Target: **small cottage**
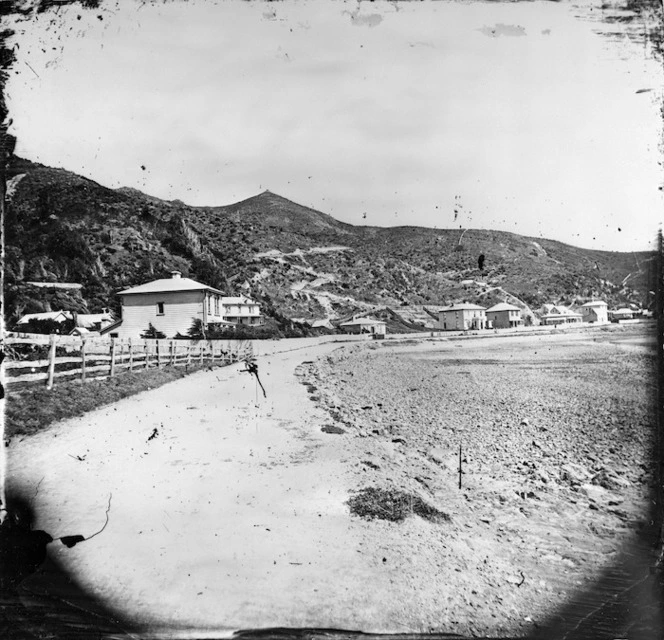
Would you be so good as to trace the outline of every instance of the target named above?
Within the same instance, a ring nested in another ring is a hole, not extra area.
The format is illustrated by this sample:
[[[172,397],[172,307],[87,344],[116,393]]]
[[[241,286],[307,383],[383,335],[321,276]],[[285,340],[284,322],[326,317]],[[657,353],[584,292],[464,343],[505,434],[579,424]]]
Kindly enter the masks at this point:
[[[103,309],[102,313],[90,314],[86,314],[74,313],[73,316],[74,321],[77,328],[84,328],[90,331],[98,331],[108,326],[114,322],[114,317],[112,313],[109,309]]]
[[[487,321],[495,328],[511,328],[523,325],[523,321],[521,317],[521,309],[513,305],[503,302],[495,305],[486,310],[486,315]]]
[[[621,308],[616,310],[612,310],[608,312],[609,318],[612,322],[619,322],[627,320],[631,320],[635,317],[635,312],[629,308]]]
[[[369,318],[354,318],[353,320],[340,324],[340,328],[346,333],[353,334],[371,334],[380,336],[384,336],[386,333],[386,322]]]
[[[83,328],[90,332],[98,331],[107,326],[113,323],[114,319],[112,312],[108,309],[104,309],[101,313],[91,314],[83,314],[68,310],[38,313],[24,315],[17,321],[16,328],[19,331],[23,330],[35,321],[50,321],[54,323],[61,324],[68,321],[73,323],[74,328]]]
[[[467,303],[459,303],[453,305],[440,308],[439,312],[438,328],[444,330],[448,330],[452,331],[456,330],[485,329],[487,325],[486,309],[478,305]]]
[[[582,322],[583,320],[582,314],[577,313],[562,305],[547,304],[542,307],[541,324],[546,325],[573,324]]]
[[[46,312],[26,314],[19,319],[16,324],[16,330],[19,331],[24,327],[36,321],[49,321],[57,323],[62,323],[68,320],[72,320],[73,318],[72,313],[68,311],[53,311],[51,312]]]
[[[608,323],[608,304],[602,301],[591,301],[581,306],[580,309],[584,322],[601,324]]]

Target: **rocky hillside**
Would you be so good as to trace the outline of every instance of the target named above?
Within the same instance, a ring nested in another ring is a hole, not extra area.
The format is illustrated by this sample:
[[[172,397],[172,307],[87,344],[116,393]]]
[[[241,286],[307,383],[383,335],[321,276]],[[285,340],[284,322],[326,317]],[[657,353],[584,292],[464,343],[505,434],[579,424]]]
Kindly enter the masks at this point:
[[[545,302],[572,304],[598,296],[613,305],[650,304],[650,273],[655,253],[627,253],[592,251],[553,241],[488,230],[433,229],[414,227],[362,227],[350,225],[267,191],[236,204],[216,207],[191,207],[179,201],[164,201],[128,188],[110,189],[73,173],[13,157],[8,170],[8,208],[6,218],[5,290],[7,318],[10,324],[21,314],[59,308],[95,312],[106,306],[118,310],[117,290],[167,275],[173,269],[230,293],[242,292],[258,299],[276,321],[283,324],[289,318],[343,318],[358,312],[387,307],[435,306],[465,299],[487,305],[504,299],[535,309]],[[80,293],[36,287],[29,282],[70,282],[84,285]],[[483,271],[478,266],[479,255],[484,255]]]

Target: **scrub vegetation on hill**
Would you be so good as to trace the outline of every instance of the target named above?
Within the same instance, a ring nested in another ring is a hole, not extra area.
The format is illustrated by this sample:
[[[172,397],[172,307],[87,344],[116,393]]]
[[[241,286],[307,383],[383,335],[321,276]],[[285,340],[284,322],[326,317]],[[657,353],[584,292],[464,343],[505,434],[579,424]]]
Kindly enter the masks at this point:
[[[9,326],[22,314],[62,309],[95,313],[108,306],[119,312],[118,290],[167,276],[172,269],[232,295],[244,294],[258,300],[270,326],[283,335],[304,334],[309,330],[291,320],[346,319],[355,313],[411,305],[438,305],[467,299],[487,306],[507,298],[534,309],[546,302],[572,304],[600,297],[613,306],[631,302],[649,306],[654,252],[626,253],[585,250],[554,241],[489,230],[433,229],[407,226],[386,228],[351,225],[267,191],[236,204],[214,207],[191,207],[179,201],[164,201],[129,188],[111,189],[76,174],[14,157],[10,163],[6,222],[5,295]],[[79,283],[83,289],[53,289],[36,286],[32,282]],[[484,256],[483,269],[479,269],[478,256]]]

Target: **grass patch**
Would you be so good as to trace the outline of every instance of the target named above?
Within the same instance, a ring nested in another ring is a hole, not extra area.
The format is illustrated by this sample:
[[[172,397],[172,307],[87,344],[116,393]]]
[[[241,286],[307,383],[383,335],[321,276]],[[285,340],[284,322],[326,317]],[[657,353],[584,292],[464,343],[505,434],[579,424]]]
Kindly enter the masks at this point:
[[[97,381],[93,380],[83,383],[76,381],[58,382],[51,391],[43,387],[35,387],[18,391],[11,391],[7,394],[5,420],[5,440],[20,435],[31,435],[43,430],[57,421],[82,415],[90,411],[146,390],[153,389],[197,371],[210,368],[210,364],[191,366],[187,369],[167,366],[147,371],[121,373],[115,377]]]
[[[411,515],[417,515],[431,522],[450,522],[450,516],[427,504],[418,496],[394,489],[388,490],[373,487],[369,487],[357,491],[348,501],[351,513],[367,519],[380,519],[395,522],[401,522]]]

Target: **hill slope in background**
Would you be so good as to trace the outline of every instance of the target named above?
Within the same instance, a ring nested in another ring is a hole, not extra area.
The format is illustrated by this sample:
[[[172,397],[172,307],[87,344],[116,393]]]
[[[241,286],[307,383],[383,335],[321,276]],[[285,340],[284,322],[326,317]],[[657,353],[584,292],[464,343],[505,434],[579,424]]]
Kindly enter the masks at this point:
[[[164,276],[173,270],[232,294],[243,293],[259,300],[268,314],[283,324],[289,318],[339,318],[377,308],[417,305],[428,307],[464,300],[489,305],[504,299],[534,309],[546,302],[573,304],[600,297],[613,306],[631,302],[649,305],[654,252],[621,253],[588,250],[545,239],[524,237],[508,232],[407,227],[362,227],[350,225],[267,191],[236,204],[214,207],[191,207],[179,201],[163,201],[131,188],[111,189],[73,173],[13,157],[8,170],[8,205],[5,223],[6,244],[5,277],[6,316],[10,326],[21,314],[59,308],[95,312],[106,306],[119,310],[118,290]],[[83,285],[81,297],[29,285],[30,281],[77,282]],[[485,256],[484,271],[477,268],[480,254]]]

